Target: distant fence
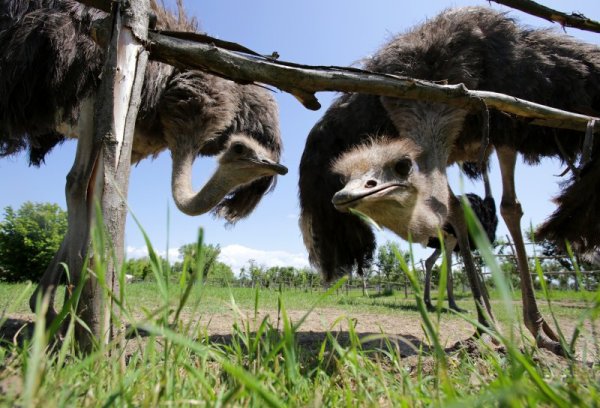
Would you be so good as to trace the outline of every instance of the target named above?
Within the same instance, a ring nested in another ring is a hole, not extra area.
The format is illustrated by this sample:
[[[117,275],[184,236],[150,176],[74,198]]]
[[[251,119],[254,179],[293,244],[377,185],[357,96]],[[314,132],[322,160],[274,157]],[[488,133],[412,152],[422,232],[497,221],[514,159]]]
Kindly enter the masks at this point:
[[[259,287],[263,289],[278,291],[303,291],[307,292],[324,291],[327,287],[316,274],[310,274],[303,277],[297,276],[286,278],[259,276],[255,278],[234,279],[225,281],[213,278],[209,276],[205,283],[210,286],[221,287]],[[407,297],[412,293],[412,288],[406,276],[402,273],[393,280],[387,280],[377,271],[371,271],[367,279],[363,279],[359,276],[353,276],[343,285],[337,289],[337,293],[361,290],[365,293],[375,293],[380,294],[392,291],[401,292]],[[547,270],[548,265],[542,265],[546,282],[551,289],[564,290],[578,290],[592,291],[597,290],[600,284],[600,269],[576,272],[569,270]],[[458,262],[452,265],[454,289],[464,292],[470,291],[464,271],[462,263]],[[529,256],[529,264],[532,265],[534,259],[543,262],[549,260],[559,261],[566,258],[557,256]],[[493,284],[491,273],[484,267],[480,272],[488,284]],[[519,281],[518,272],[505,275],[518,289]],[[512,254],[495,254],[495,258],[510,259],[512,264],[516,265],[516,257]],[[419,274],[421,282],[424,278],[424,261],[422,260],[416,264],[422,266],[415,271]],[[539,278],[534,270],[531,274],[535,287],[540,288]],[[477,265],[484,265],[479,256],[474,255]],[[432,291],[437,291],[437,283],[434,278],[432,282]],[[508,246],[512,247],[509,242]]]
[[[258,288],[272,291],[323,292],[330,288],[320,282],[302,283],[292,280],[273,280],[269,281],[261,280],[252,281],[248,280],[241,281],[237,280],[229,281],[224,281],[216,279],[209,279],[203,283],[213,287],[233,287]],[[355,277],[337,288],[336,294],[340,294],[360,291],[364,294],[374,295],[372,294],[382,295],[393,293],[403,294],[405,298],[413,295],[413,290],[408,280],[403,278],[393,281],[380,280],[376,278],[364,281]],[[600,283],[600,270],[579,272],[579,279],[573,271],[556,271],[544,272],[548,286],[554,290],[596,291]],[[454,273],[454,290],[466,293],[470,292],[470,288],[463,276]],[[491,282],[491,272],[481,272],[489,286]],[[438,291],[437,281],[432,280],[432,294]],[[532,272],[535,287],[539,288],[538,275]],[[515,285],[518,289],[518,276],[513,276],[513,282],[517,281]],[[421,288],[423,283],[421,278]]]
[[[545,281],[551,289],[564,290],[576,290],[595,291],[600,285],[600,270],[593,270],[577,272],[564,270],[562,271],[550,271],[544,272]],[[265,289],[275,291],[290,291],[321,292],[327,290],[328,286],[316,279],[312,282],[299,282],[293,279],[277,279],[267,280],[263,279],[225,282],[221,282],[209,279],[206,283],[215,286],[248,287]],[[397,280],[389,281],[375,276],[365,280],[355,276],[337,289],[337,293],[356,291],[381,294],[393,291],[403,293],[407,297],[412,294],[412,287],[404,275]],[[464,292],[470,292],[467,280],[464,276],[464,271],[458,271],[454,269],[454,289]],[[487,283],[491,285],[491,272],[485,271],[480,271]],[[533,271],[532,276],[535,286],[539,288],[538,275]],[[518,284],[519,276],[514,274],[509,277]],[[432,279],[432,290],[437,291],[437,282]],[[421,286],[423,279],[421,276]]]

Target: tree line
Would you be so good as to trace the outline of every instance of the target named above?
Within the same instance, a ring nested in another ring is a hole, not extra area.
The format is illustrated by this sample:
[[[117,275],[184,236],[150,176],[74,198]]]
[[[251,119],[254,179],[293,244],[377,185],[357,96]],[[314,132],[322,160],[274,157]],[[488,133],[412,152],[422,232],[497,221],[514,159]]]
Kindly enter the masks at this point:
[[[220,249],[219,245],[190,243],[179,248],[180,261],[172,263],[162,257],[158,257],[159,267],[153,264],[149,257],[129,259],[124,262],[124,272],[134,281],[145,281],[154,279],[158,270],[172,279],[191,278],[197,268],[201,269],[199,276],[205,283],[223,286],[229,285],[268,288],[297,287],[312,288],[324,285],[319,274],[309,268],[297,268],[290,266],[264,266],[251,259],[236,275],[230,266],[218,260]],[[16,210],[9,206],[5,208],[3,218],[0,222],[0,282],[38,281],[60,245],[67,229],[67,213],[56,204],[26,202]],[[364,277],[350,276],[350,282],[359,278],[363,285],[376,286],[388,292],[402,286],[406,287],[406,278],[403,268],[407,265],[412,268],[409,252],[401,250],[397,243],[389,241],[379,246],[371,267],[364,271]],[[547,281],[561,287],[577,288],[578,282],[573,276],[576,270],[593,272],[598,267],[575,254],[567,255],[551,242],[544,241],[536,243],[537,260],[547,275]],[[515,260],[511,253],[511,243],[500,239],[493,244],[500,269],[512,282],[518,288],[518,277]],[[453,269],[455,285],[467,286],[466,277],[459,262]],[[586,288],[597,288],[599,275],[584,275],[583,283]],[[437,264],[433,269],[433,282],[437,281],[441,268]],[[423,273],[423,265],[418,261],[414,266],[417,273]],[[527,234],[530,242],[535,240],[532,228]],[[475,256],[480,268],[485,267],[480,257]],[[535,266],[532,259],[532,271]]]
[[[56,204],[26,202],[16,210],[9,206],[5,207],[3,217],[0,223],[0,281],[9,282],[38,281],[60,246],[67,230],[67,213]],[[235,284],[268,287],[276,282],[290,282],[295,285],[305,284],[316,285],[321,284],[320,277],[315,272],[307,268],[296,268],[289,266],[265,267],[250,259],[237,277],[230,266],[218,260],[221,248],[217,245],[203,243],[199,249],[195,242],[181,246],[178,250],[181,260],[171,263],[166,258],[158,256],[159,265],[154,265],[150,257],[133,258],[125,261],[123,265],[124,271],[134,281],[154,280],[157,272],[167,275],[171,279],[180,279],[183,274],[190,279],[196,268],[201,268],[200,278],[209,283],[222,285]],[[201,252],[202,265],[198,264],[200,256],[197,252]]]

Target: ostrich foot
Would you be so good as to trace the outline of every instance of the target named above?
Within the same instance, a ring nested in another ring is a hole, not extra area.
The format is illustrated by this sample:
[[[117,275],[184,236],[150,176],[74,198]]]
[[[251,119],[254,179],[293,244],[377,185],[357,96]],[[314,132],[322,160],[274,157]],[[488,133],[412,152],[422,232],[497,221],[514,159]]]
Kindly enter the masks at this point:
[[[469,349],[473,348],[475,344],[482,343],[488,346],[489,348],[494,349],[498,348],[501,344],[499,340],[494,336],[478,327],[475,332],[470,336],[463,340],[457,341],[449,350],[457,350],[461,348],[465,347]],[[498,329],[485,321],[479,323],[488,328],[488,331],[496,332]]]
[[[45,312],[44,318],[46,322],[46,326],[50,325],[58,315],[58,314],[54,308],[53,302],[54,300],[54,290],[51,289],[49,295],[49,302],[46,313]],[[39,286],[34,292],[30,298],[29,302],[30,310],[35,314],[38,309],[38,294],[40,290]]]
[[[562,346],[558,341],[551,340],[550,338],[546,337],[546,335],[540,332],[536,335],[536,343],[539,348],[542,348],[550,351],[558,356],[567,357],[570,355]]]
[[[466,313],[469,312],[465,309],[460,308],[456,303],[449,303],[449,309],[453,310],[459,313]]]
[[[570,354],[568,350],[565,350],[559,341],[559,338],[545,320],[542,320],[535,328],[532,332],[536,340],[536,344],[539,348],[543,348],[548,350],[557,355],[564,357],[569,357]]]
[[[556,342],[559,342],[559,338],[555,333],[549,324],[544,320],[543,319],[542,325],[542,329],[545,334],[552,340]]]
[[[457,351],[463,349],[469,354],[472,355],[479,352],[481,344],[485,345],[488,349],[492,349],[494,350],[499,349],[500,344],[494,337],[487,333],[482,333],[477,330],[474,334],[463,340],[459,340],[446,351]]]
[[[557,355],[565,357],[569,356],[569,351],[564,349],[560,343],[559,338],[547,322],[539,314],[536,319],[525,320],[525,325],[535,338],[536,344],[539,348],[546,349]]]
[[[474,340],[478,340],[484,343],[489,345],[493,345],[495,347],[499,346],[501,344],[499,340],[495,337],[488,333],[482,331],[478,329],[471,337],[470,339]],[[490,329],[494,331],[497,329]]]
[[[432,312],[436,310],[436,308],[431,304],[433,303],[429,302],[426,301],[424,302],[426,307],[427,311]]]

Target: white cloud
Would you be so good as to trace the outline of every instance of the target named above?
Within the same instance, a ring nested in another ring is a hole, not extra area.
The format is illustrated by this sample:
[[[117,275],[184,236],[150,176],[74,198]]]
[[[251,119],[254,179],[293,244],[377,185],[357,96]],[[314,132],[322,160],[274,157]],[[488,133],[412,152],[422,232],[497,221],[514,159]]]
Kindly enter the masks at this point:
[[[140,247],[126,246],[126,255],[127,259],[139,258],[148,257],[148,251],[147,247]],[[176,262],[182,260],[179,254],[178,248],[169,248],[168,253],[168,258],[171,263]],[[163,250],[158,252],[155,248],[156,253],[160,256],[164,258],[166,257],[167,251]]]
[[[284,251],[268,251],[249,248],[241,245],[234,244],[228,245],[222,248],[219,257],[220,261],[230,266],[236,275],[239,274],[240,269],[248,264],[249,260],[254,260],[257,265],[264,265],[265,267],[282,266],[291,266],[297,268],[309,267],[308,259],[305,254],[299,253],[292,253]]]
[[[250,260],[254,260],[257,265],[266,267],[281,266],[291,266],[297,268],[309,267],[308,260],[306,254],[300,253],[292,253],[285,251],[268,251],[249,248],[241,245],[234,244],[222,247],[218,260],[230,266],[235,274],[239,274],[241,268],[248,265]],[[126,251],[126,256],[128,259],[148,257],[148,249],[145,247],[139,247],[127,246]],[[169,248],[169,260],[171,263],[183,260],[180,256],[177,248]],[[157,251],[158,256],[165,257],[167,251]]]

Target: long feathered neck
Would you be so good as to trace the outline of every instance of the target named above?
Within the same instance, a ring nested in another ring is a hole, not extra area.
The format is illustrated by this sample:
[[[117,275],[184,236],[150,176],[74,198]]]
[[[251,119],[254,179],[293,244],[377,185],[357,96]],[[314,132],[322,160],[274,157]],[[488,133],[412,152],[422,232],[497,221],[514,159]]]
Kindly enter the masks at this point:
[[[187,215],[193,216],[203,214],[208,212],[220,203],[221,200],[237,185],[237,181],[231,177],[228,177],[221,172],[219,167],[198,193],[194,192],[192,185],[192,165],[196,154],[191,150],[180,149],[172,151],[173,168],[172,175],[172,192],[174,200],[178,208]]]

